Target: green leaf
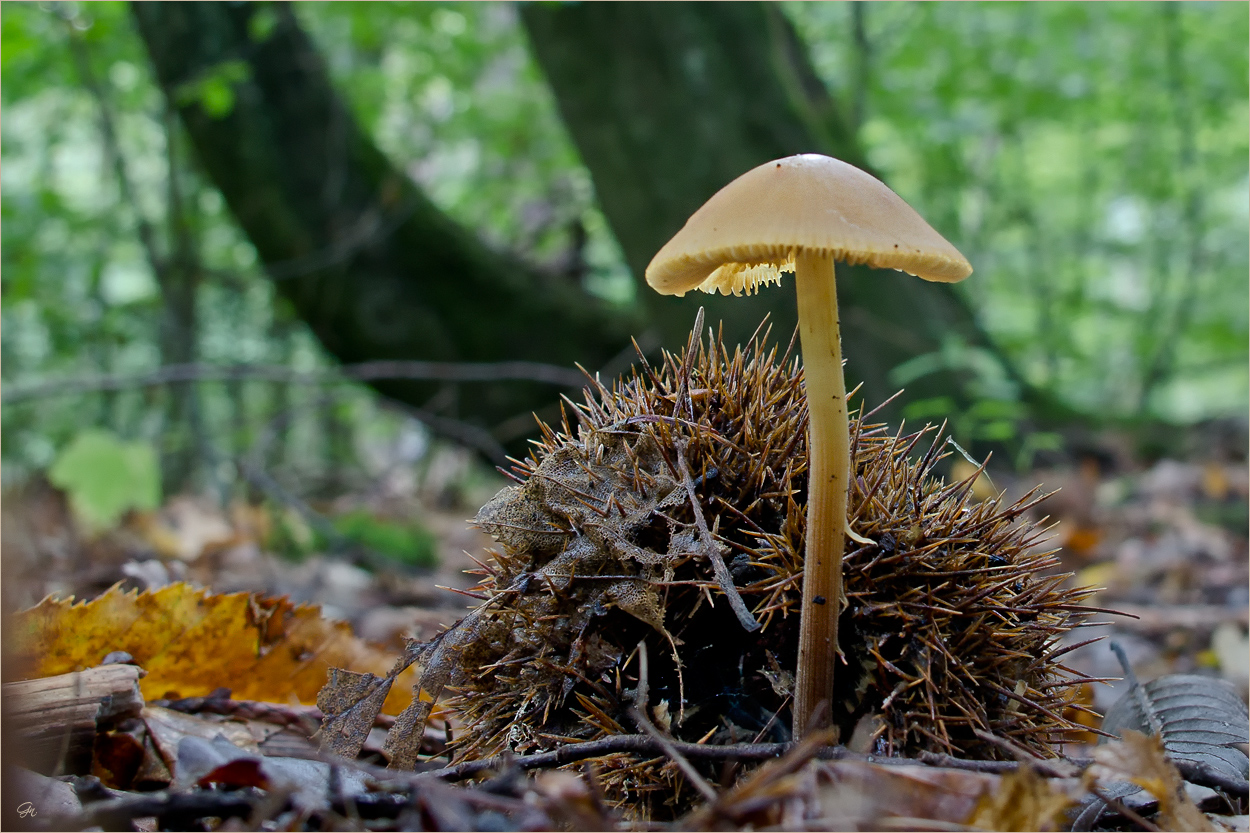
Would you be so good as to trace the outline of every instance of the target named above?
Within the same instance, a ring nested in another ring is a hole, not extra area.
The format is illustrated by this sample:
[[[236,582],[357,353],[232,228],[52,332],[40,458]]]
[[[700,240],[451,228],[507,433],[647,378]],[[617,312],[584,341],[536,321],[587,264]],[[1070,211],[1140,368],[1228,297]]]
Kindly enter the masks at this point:
[[[111,527],[129,509],[155,509],[160,504],[160,477],[156,451],[151,445],[143,442],[126,443],[110,432],[98,429],[89,429],[78,434],[59,455],[48,472],[49,481],[67,493],[73,511],[89,528],[96,530]]]

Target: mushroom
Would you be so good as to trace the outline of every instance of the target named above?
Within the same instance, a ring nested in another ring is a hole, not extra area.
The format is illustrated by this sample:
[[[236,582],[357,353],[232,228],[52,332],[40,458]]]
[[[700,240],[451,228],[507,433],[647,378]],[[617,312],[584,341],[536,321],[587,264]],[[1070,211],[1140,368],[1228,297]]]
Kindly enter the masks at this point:
[[[831,722],[830,711],[819,707],[831,700],[838,647],[837,624],[843,603],[841,567],[846,535],[861,540],[846,524],[849,475],[849,433],[834,276],[834,261],[897,269],[931,281],[957,282],[972,273],[970,263],[896,194],[871,175],[837,159],[815,154],[802,154],[768,162],[741,175],[710,198],[654,257],[646,271],[646,282],[659,293],[682,295],[691,289],[738,295],[781,280],[782,271],[795,272],[800,336],[809,414],[809,473],[805,562],[793,728],[795,738]]]

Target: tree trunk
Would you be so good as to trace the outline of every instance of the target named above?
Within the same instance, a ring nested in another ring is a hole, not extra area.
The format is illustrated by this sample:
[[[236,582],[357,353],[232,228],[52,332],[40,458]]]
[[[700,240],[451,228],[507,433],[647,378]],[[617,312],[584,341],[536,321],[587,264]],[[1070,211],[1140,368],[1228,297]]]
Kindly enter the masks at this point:
[[[461,361],[531,360],[595,368],[627,346],[633,322],[572,284],[542,275],[506,254],[493,251],[442,213],[370,142],[333,90],[320,57],[286,5],[207,3],[134,3],[131,9],[163,90],[177,108],[210,179],[219,188],[270,275],[329,352],[345,362],[392,358]],[[554,401],[553,389],[534,383],[481,384],[457,397],[461,413],[442,414],[487,426]],[[376,382],[382,394],[419,406],[437,390],[433,384],[410,381]],[[211,78],[229,84],[233,97],[225,113],[208,111],[197,92]],[[266,32],[252,24],[261,7],[272,12],[278,23]]]
[[[651,257],[707,198],[740,174],[771,159],[804,152],[822,152],[867,169],[861,147],[811,65],[805,48],[779,6],[766,3],[525,3],[518,6],[535,54],[554,91],[563,118],[594,180],[599,201],[639,281]],[[896,391],[888,373],[907,359],[936,350],[951,333],[970,344],[988,346],[963,299],[948,285],[928,283],[902,273],[838,265],[843,347],[849,379],[864,382],[863,398],[874,405]],[[681,344],[698,305],[706,305],[710,324],[724,320],[727,340],[744,340],[768,311],[775,339],[787,340],[797,323],[793,280],[748,299],[690,293],[683,299],[660,296],[644,285],[639,292],[669,349]],[[935,373],[909,385],[907,401],[944,394],[958,398],[959,381],[950,373]]]

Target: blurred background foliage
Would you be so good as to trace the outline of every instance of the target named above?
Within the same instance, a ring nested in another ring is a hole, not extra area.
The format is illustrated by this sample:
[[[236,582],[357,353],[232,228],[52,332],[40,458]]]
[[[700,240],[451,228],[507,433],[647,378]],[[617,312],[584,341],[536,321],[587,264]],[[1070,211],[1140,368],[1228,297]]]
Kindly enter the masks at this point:
[[[814,3],[791,6],[827,82],[853,107],[870,160],[939,227],[954,237],[976,268],[977,280],[963,285],[985,326],[1026,380],[1053,391],[1080,412],[1187,423],[1221,413],[1244,413],[1246,401],[1247,295],[1247,62],[1245,9],[1206,4],[880,4],[836,8]],[[978,361],[976,355],[924,356],[897,370],[900,385],[936,361]]]
[[[1021,467],[1063,442],[1054,425],[1037,432],[1024,389],[1040,390],[1075,423],[1171,428],[1246,418],[1250,188],[1247,172],[1247,5],[1232,3],[794,3],[783,7],[873,169],[962,250],[977,270],[959,287],[994,349],[952,339],[889,370],[889,383],[902,387],[941,370],[959,369],[969,384],[964,398],[933,396],[906,402],[909,419],[951,419],[956,437],[971,448],[1005,442]],[[158,450],[164,491],[203,490],[225,499],[247,492],[294,500],[343,494],[404,467],[428,465],[438,441],[425,423],[358,382],[306,384],[240,377],[223,381],[128,383],[169,364],[280,365],[313,373],[336,364],[271,281],[219,192],[198,165],[183,126],[154,80],[147,52],[126,4],[0,4],[2,95],[3,475],[7,486],[53,466],[83,431],[102,429]],[[438,206],[496,250],[512,252],[539,270],[560,271],[575,255],[581,288],[628,316],[640,295],[513,6],[501,3],[335,3],[293,6],[362,129]],[[226,61],[177,91],[217,118],[231,113],[246,64]],[[277,19],[264,7],[249,20],[258,39]],[[196,264],[182,279],[164,266],[181,256]],[[339,533],[378,536],[348,519]],[[151,502],[148,491],[120,502]]]

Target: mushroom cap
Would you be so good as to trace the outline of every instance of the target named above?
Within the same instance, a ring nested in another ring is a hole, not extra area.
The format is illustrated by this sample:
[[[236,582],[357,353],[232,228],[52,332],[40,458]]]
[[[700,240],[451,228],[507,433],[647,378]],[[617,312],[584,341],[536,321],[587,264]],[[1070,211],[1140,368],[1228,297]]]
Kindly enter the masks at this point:
[[[762,283],[779,282],[781,271],[792,271],[797,250],[820,250],[845,263],[897,269],[931,281],[958,282],[973,272],[969,262],[893,191],[875,177],[843,161],[817,154],[802,154],[768,162],[741,175],[712,196],[658,252],[645,271],[648,284],[661,293],[682,295],[690,289],[750,294]]]

